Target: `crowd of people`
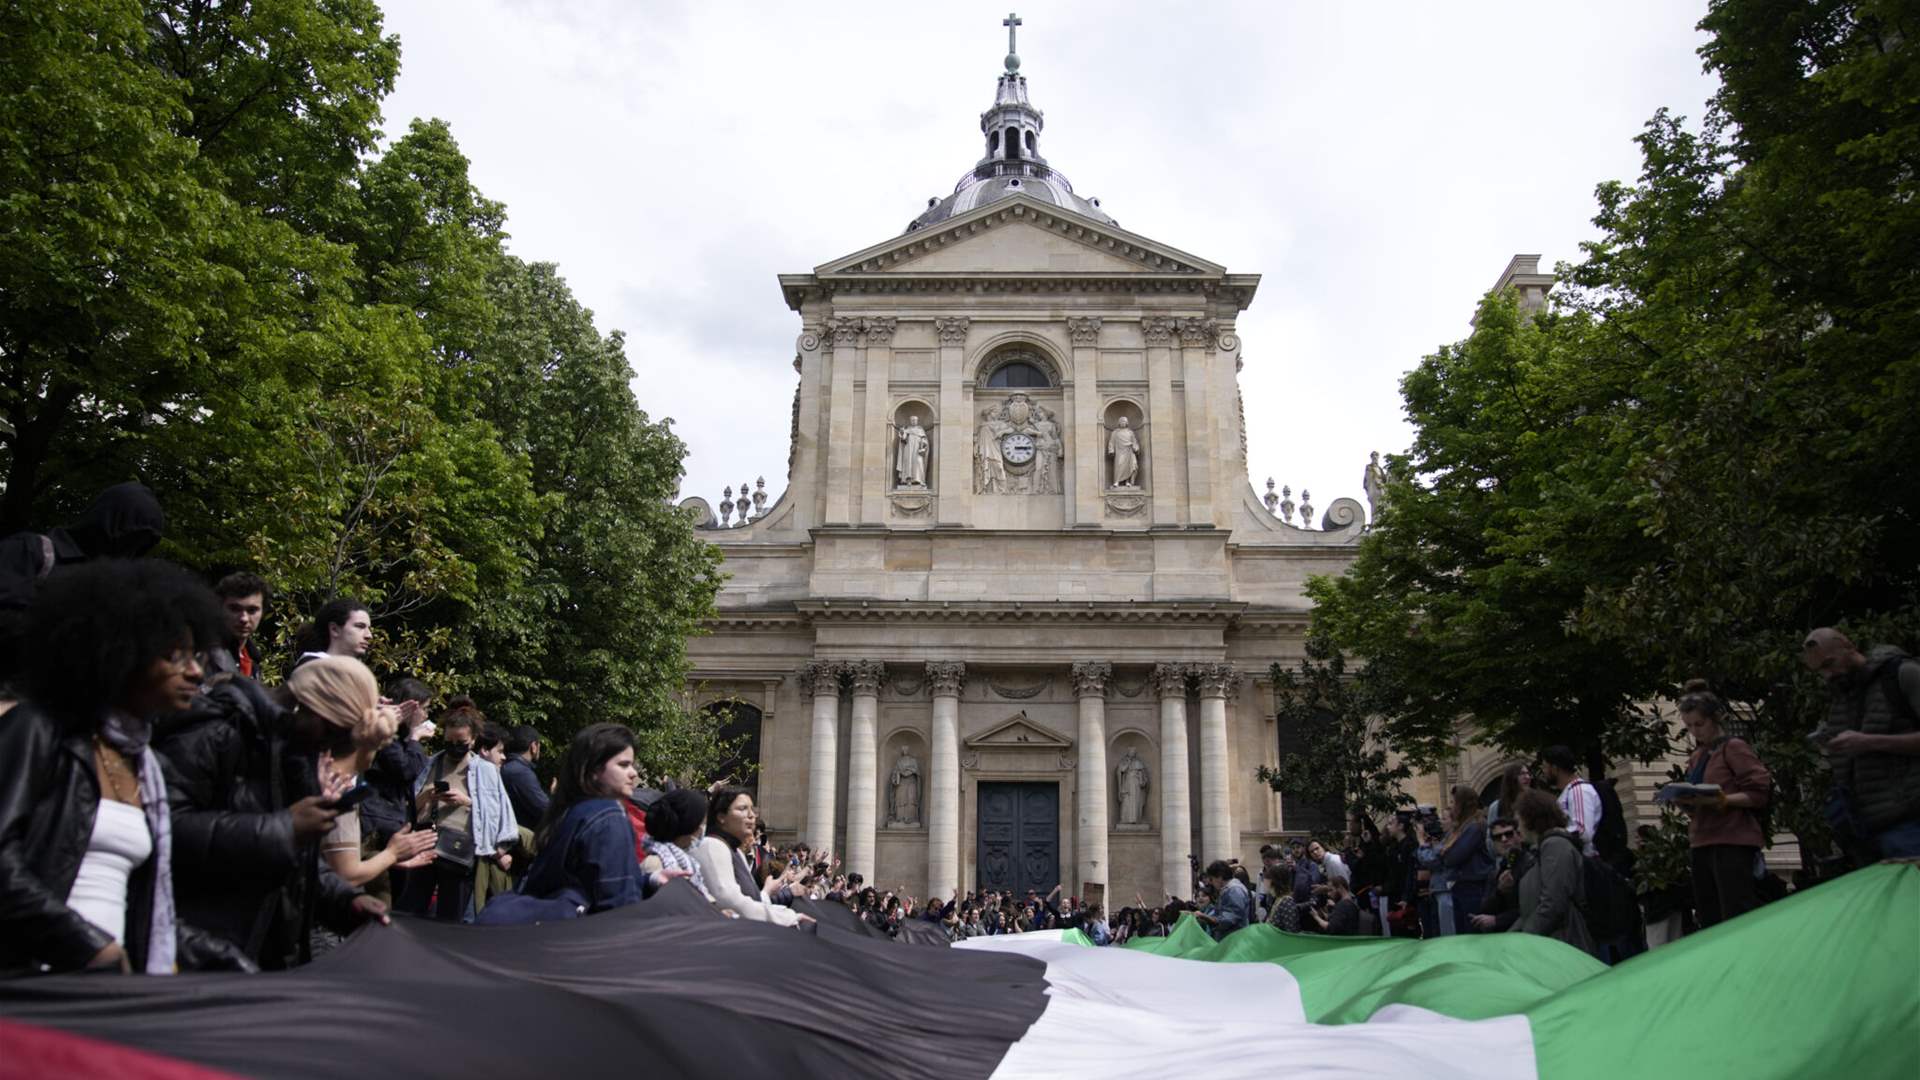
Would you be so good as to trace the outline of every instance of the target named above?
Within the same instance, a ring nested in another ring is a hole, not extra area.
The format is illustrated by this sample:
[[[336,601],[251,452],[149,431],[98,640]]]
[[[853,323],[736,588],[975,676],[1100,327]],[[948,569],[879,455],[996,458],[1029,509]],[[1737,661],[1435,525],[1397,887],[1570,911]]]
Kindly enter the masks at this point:
[[[0,541],[0,973],[281,969],[308,961],[363,923],[401,913],[448,921],[506,924],[579,917],[645,901],[670,885],[727,916],[803,931],[836,907],[874,932],[926,942],[1053,929],[1082,931],[1096,945],[1167,934],[1188,914],[1217,937],[1256,923],[1298,933],[1421,936],[1512,931],[1551,936],[1610,960],[1646,947],[1626,878],[1624,828],[1617,797],[1584,777],[1568,747],[1548,747],[1535,767],[1510,768],[1490,806],[1460,786],[1438,812],[1355,819],[1339,844],[1303,839],[1262,848],[1258,870],[1226,858],[1195,865],[1194,896],[1118,908],[1052,891],[979,890],[923,899],[866,882],[825,851],[773,845],[748,788],[642,786],[631,730],[611,723],[584,728],[549,762],[537,730],[500,728],[464,697],[437,704],[427,685],[403,674],[381,686],[363,661],[373,630],[368,606],[339,598],[316,611],[279,680],[269,680],[256,639],[271,586],[243,572],[209,586],[181,567],[144,557],[164,522],[146,489],[122,484],[71,530]],[[1834,823],[1872,858],[1920,856],[1920,665],[1886,647],[1864,653],[1834,629],[1806,638],[1804,662],[1833,686],[1833,716],[1814,736],[1835,763]],[[1729,730],[1727,705],[1703,684],[1688,684],[1678,709],[1695,746],[1686,767],[1694,912],[1701,927],[1739,916],[1762,902],[1770,878],[1760,858],[1771,777],[1753,748]]]

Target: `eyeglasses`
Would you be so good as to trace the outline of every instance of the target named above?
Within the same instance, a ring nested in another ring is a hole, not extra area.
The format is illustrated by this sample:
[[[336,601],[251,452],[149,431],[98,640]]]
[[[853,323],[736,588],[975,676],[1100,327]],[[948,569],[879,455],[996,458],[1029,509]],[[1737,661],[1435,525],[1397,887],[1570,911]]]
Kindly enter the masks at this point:
[[[1492,833],[1492,839],[1498,841],[1508,839],[1514,837],[1517,833],[1513,830],[1504,830]]]

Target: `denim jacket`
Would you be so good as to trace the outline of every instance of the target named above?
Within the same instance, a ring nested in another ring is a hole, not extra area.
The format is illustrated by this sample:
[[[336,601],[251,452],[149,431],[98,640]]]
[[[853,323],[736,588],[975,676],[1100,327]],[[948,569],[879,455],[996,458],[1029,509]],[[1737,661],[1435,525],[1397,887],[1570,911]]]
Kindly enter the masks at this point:
[[[579,895],[578,903],[593,913],[637,902],[642,898],[641,876],[636,858],[632,831],[623,809],[613,799],[593,799],[570,806],[537,857],[519,891],[524,895],[549,899],[570,890]]]
[[[1221,890],[1217,901],[1211,909],[1216,921],[1212,927],[1215,938],[1221,938],[1249,924],[1251,911],[1251,897],[1246,887],[1237,880],[1229,880]]]
[[[467,781],[471,803],[470,821],[476,854],[485,857],[500,848],[512,846],[518,839],[518,824],[498,767],[476,754],[470,754]],[[414,781],[413,791],[416,796],[437,773],[445,751],[432,758]]]

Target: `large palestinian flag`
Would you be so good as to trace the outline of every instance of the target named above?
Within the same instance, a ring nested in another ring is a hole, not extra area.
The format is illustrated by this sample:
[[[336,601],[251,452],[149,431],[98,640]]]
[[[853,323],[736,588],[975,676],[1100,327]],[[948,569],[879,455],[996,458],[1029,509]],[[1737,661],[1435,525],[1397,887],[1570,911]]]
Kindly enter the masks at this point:
[[[1074,933],[983,938],[953,949],[875,939],[841,910],[824,909],[818,935],[724,920],[672,889],[642,905],[572,922],[525,928],[475,928],[413,922],[363,930],[336,952],[294,974],[143,979],[72,976],[0,983],[0,1076],[155,1077],[528,1076],[895,1077],[1536,1077],[1911,1077],[1920,1073],[1920,867],[1883,865],[1850,875],[1610,969],[1555,941],[1513,934],[1416,941],[1314,938],[1252,927],[1215,944],[1189,920],[1170,938],[1095,949]]]

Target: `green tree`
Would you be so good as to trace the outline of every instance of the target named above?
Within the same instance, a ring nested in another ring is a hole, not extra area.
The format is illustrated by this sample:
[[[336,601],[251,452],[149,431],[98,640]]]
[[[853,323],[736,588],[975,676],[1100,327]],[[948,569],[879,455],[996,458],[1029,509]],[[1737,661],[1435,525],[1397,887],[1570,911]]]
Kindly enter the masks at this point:
[[[721,581],[717,553],[670,503],[679,481],[685,448],[666,423],[652,421],[636,406],[621,335],[601,335],[551,265],[499,261],[489,283],[499,321],[478,348],[492,390],[483,401],[484,414],[506,444],[525,453],[539,510],[539,532],[524,590],[495,597],[475,635],[476,690],[520,721],[538,724],[557,739],[591,722],[612,721],[660,731],[660,745],[698,741],[712,718],[686,711],[676,694],[685,677],[685,642],[710,612]],[[655,766],[678,773],[687,755],[661,753]]]
[[[1631,447],[1615,414],[1621,397],[1591,349],[1592,320],[1551,314],[1529,319],[1510,295],[1487,298],[1470,337],[1427,358],[1403,381],[1403,394],[1417,433],[1410,453],[1388,459],[1387,505],[1345,576],[1312,581],[1315,629],[1339,649],[1364,659],[1390,744],[1417,762],[1435,762],[1456,751],[1463,719],[1471,718],[1482,740],[1524,754],[1556,742],[1574,746],[1598,772],[1611,757],[1650,757],[1665,749],[1664,728],[1638,703],[1659,686],[1649,665],[1631,663],[1620,646],[1572,632],[1567,622],[1594,583],[1622,580],[1650,547],[1624,506],[1632,493],[1621,465]]]
[[[1415,743],[1433,749],[1449,715],[1470,715],[1516,750],[1562,740],[1610,756],[1642,756],[1662,733],[1638,706],[1690,677],[1706,677],[1731,700],[1780,787],[1776,820],[1818,849],[1827,777],[1804,737],[1823,706],[1821,690],[1799,669],[1797,645],[1810,627],[1840,623],[1863,639],[1912,644],[1920,630],[1920,472],[1908,466],[1920,449],[1920,279],[1912,273],[1920,243],[1920,77],[1913,6],[1893,0],[1715,0],[1701,26],[1711,36],[1701,53],[1722,84],[1697,130],[1662,110],[1644,129],[1639,180],[1599,187],[1601,236],[1564,275],[1555,310],[1526,326],[1490,302],[1473,337],[1428,359],[1404,384],[1418,434],[1412,453],[1393,462],[1390,507],[1346,578],[1313,586],[1334,641],[1409,690],[1388,723]]]
[[[245,5],[153,0],[52,0],[0,5],[0,402],[12,434],[0,435],[0,530],[54,523],[108,484],[135,476],[155,488],[171,519],[164,554],[212,574],[244,565],[275,583],[281,641],[318,602],[341,593],[367,600],[376,617],[376,668],[419,674],[444,690],[471,689],[496,717],[540,723],[553,738],[603,718],[639,726],[663,767],[725,752],[712,718],[680,707],[685,639],[710,611],[719,580],[714,552],[670,506],[685,447],[637,407],[619,334],[601,336],[551,266],[530,266],[505,254],[505,209],[479,192],[448,126],[418,121],[378,154],[380,103],[398,75],[399,49],[372,0],[253,0]]]

